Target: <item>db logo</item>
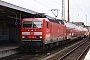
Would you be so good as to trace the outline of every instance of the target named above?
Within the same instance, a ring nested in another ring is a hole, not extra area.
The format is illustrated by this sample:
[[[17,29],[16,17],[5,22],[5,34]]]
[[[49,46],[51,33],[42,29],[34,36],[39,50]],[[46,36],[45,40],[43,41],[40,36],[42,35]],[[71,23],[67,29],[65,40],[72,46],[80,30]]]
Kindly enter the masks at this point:
[[[31,32],[31,36],[32,35],[35,33]]]

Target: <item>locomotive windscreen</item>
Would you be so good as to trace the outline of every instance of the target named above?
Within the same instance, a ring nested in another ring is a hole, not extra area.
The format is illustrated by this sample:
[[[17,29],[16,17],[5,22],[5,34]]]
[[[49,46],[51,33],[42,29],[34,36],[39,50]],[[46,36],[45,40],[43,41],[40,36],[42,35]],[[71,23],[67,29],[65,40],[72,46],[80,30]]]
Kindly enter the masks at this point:
[[[32,21],[34,22],[30,21],[24,21],[23,24],[23,28],[42,28],[42,22],[40,21]]]

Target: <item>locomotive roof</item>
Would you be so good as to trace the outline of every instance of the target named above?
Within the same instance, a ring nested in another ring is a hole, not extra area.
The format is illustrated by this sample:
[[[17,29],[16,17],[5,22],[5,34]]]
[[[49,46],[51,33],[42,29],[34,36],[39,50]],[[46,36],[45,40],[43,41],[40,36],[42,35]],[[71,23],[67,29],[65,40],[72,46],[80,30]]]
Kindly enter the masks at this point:
[[[54,22],[60,24],[64,24],[64,21],[59,19],[49,19],[48,17],[49,21]]]
[[[63,20],[54,18],[50,16],[46,15],[46,19],[47,18],[50,20],[48,21],[54,22],[60,24],[64,24],[64,21]]]

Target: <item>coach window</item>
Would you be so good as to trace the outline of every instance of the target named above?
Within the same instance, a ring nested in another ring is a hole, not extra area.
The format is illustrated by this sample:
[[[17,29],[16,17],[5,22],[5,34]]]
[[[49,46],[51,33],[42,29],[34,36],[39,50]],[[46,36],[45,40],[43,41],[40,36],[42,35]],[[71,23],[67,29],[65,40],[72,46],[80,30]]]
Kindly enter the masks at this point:
[[[70,33],[70,31],[72,30],[68,29],[68,33]]]
[[[47,27],[48,29],[48,24],[49,24],[47,21]]]

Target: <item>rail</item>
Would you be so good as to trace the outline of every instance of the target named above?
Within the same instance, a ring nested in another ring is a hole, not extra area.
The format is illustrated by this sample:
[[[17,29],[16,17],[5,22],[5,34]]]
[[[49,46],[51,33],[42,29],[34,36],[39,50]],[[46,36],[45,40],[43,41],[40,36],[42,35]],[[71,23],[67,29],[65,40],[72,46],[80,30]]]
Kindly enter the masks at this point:
[[[58,59],[59,60],[63,60],[64,59],[69,55],[79,48],[79,47],[84,45],[88,40],[85,41],[78,46],[67,53],[63,56]],[[80,58],[87,49],[89,46],[89,44],[85,49],[79,56],[77,59],[77,60],[81,59]]]

